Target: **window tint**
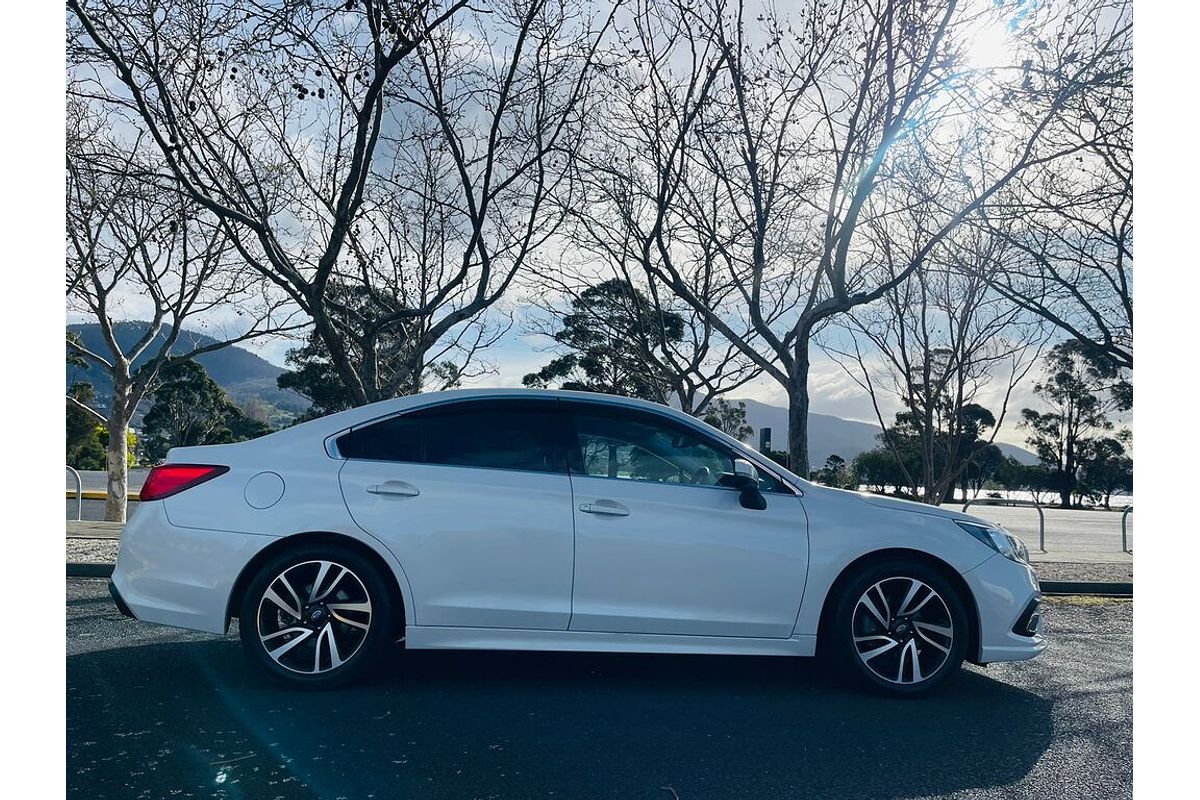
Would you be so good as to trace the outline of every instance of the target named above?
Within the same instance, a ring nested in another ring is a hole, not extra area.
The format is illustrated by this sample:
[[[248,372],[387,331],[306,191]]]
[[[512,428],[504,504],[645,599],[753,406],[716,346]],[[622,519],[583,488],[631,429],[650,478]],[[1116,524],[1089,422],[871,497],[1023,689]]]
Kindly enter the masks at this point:
[[[546,472],[566,472],[566,460],[556,432],[559,426],[556,403],[552,401],[475,401],[457,403],[413,412],[356,429],[336,440],[339,452],[346,458]]]
[[[572,404],[568,406],[574,424],[577,447],[571,454],[571,471],[590,476],[654,482],[666,484],[711,486],[719,485],[722,475],[732,475],[734,454],[720,444],[662,417],[634,410],[611,409],[588,404]],[[759,489],[764,492],[792,494],[779,480],[760,469]]]
[[[573,414],[578,444],[576,471],[591,476],[682,485],[716,485],[722,474],[733,473],[732,455],[722,449],[718,449],[698,435],[647,414],[576,407]]]

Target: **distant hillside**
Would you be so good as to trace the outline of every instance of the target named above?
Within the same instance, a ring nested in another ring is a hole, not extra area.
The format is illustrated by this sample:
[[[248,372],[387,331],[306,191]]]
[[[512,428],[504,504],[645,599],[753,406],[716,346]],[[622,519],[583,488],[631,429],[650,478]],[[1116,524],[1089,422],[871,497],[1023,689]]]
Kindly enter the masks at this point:
[[[259,403],[269,406],[272,414],[285,418],[301,413],[308,408],[308,400],[294,391],[278,389],[276,379],[283,370],[243,348],[231,346],[200,355],[196,360],[204,366],[210,377],[226,391],[234,402],[244,408]],[[102,409],[106,408],[112,389],[111,382],[103,370],[93,366],[86,370],[74,367],[67,367],[66,386],[78,381],[87,381],[96,387],[96,403]],[[101,355],[107,354],[107,348],[98,324],[68,324],[67,330],[79,335],[85,347]],[[128,322],[115,325],[116,339],[123,348],[131,347],[147,328],[145,322]],[[196,332],[183,331],[173,351],[184,352],[215,342],[212,338]],[[144,403],[134,424],[148,408]],[[145,362],[144,358],[134,362],[135,369]],[[167,334],[161,333],[160,344]]]
[[[809,446],[810,464],[821,466],[829,455],[836,454],[849,461],[860,453],[878,447],[879,443],[876,437],[880,431],[878,426],[821,414],[809,414]],[[786,450],[788,423],[787,409],[747,399],[733,402],[744,402],[747,410],[747,422],[756,429],[751,443],[757,446],[759,429],[769,426],[772,430],[772,447],[777,450]],[[1036,464],[1038,459],[1035,455],[1019,447],[1004,443],[996,443],[1004,454],[1015,458],[1023,464]]]

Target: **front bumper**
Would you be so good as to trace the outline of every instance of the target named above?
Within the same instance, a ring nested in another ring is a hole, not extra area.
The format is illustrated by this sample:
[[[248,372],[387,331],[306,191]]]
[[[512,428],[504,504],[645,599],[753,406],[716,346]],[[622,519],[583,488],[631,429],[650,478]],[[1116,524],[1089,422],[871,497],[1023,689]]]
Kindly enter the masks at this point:
[[[120,541],[117,561],[110,584],[110,592],[121,611],[141,621],[213,633],[224,633],[227,627],[228,602],[237,579],[245,565],[276,538],[272,536],[179,527],[170,524],[161,502],[147,502],[123,530]]]
[[[980,623],[978,652],[973,661],[982,664],[995,662],[1027,660],[1040,655],[1048,646],[1042,634],[1040,607],[1041,592],[1035,573],[1030,566],[1017,563],[997,554],[963,575],[975,599]]]

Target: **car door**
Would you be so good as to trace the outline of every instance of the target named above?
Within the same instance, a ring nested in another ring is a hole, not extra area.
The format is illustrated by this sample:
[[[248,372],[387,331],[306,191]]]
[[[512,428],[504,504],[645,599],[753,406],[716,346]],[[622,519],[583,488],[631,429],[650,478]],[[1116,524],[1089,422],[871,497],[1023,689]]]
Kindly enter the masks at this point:
[[[765,477],[761,484],[768,503],[765,511],[742,508],[737,490],[718,485],[722,473],[733,473],[734,451],[688,426],[656,413],[586,402],[564,402],[573,432],[571,475],[575,504],[576,549],[571,630],[634,633],[783,638],[791,636],[804,590],[808,554],[807,523],[798,495],[773,478]]]
[[[410,585],[416,625],[566,630],[570,615],[573,551],[573,525],[571,495],[561,423],[554,398],[542,400],[464,400],[417,410],[357,428],[337,440],[337,450],[347,460],[340,472],[342,490],[351,515],[359,526],[383,542],[399,560]]]

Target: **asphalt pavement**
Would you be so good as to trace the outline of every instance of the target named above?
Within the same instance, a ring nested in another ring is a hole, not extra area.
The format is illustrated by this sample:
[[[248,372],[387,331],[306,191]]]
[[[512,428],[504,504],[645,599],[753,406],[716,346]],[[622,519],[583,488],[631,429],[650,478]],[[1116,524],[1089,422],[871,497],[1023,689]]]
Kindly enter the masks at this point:
[[[1051,648],[1037,661],[970,669],[940,694],[919,700],[893,700],[851,690],[813,660],[781,658],[403,651],[398,645],[377,677],[365,685],[323,693],[284,689],[251,671],[236,638],[193,634],[137,623],[116,613],[102,580],[67,580],[67,766],[69,795],[90,798],[607,798],[663,800],[713,798],[1131,798],[1132,603],[1127,601],[1052,601],[1044,612]]]

